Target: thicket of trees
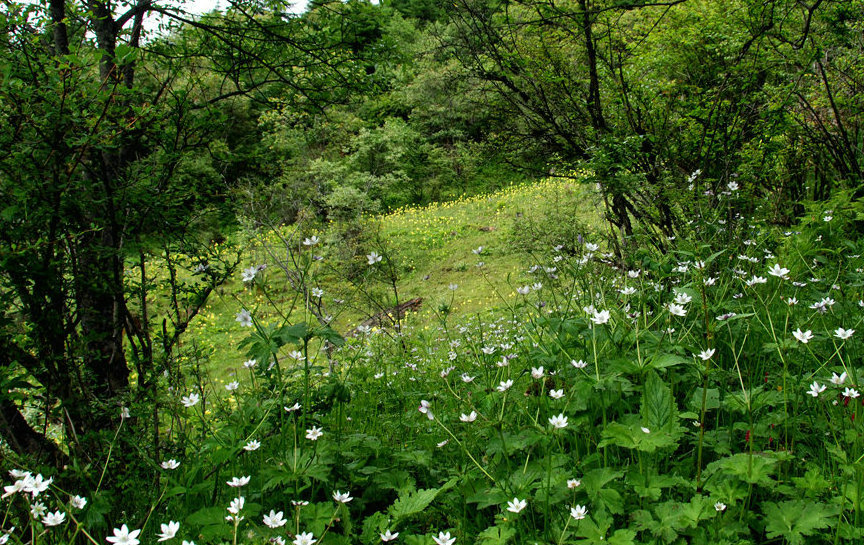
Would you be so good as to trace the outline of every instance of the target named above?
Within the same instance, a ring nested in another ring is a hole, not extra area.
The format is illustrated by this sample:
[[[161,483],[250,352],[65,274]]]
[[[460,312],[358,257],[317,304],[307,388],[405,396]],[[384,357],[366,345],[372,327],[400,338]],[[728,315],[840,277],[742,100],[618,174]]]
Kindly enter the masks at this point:
[[[88,449],[129,399],[155,398],[157,377],[174,370],[176,343],[209,294],[235,270],[237,259],[215,244],[235,225],[237,214],[254,210],[257,221],[283,223],[301,216],[349,223],[360,215],[492,188],[523,178],[586,169],[601,190],[622,256],[638,236],[664,251],[667,238],[687,231],[690,195],[724,192],[733,183],[752,198],[750,212],[781,224],[795,219],[800,200],[864,195],[862,172],[864,65],[864,5],[861,1],[741,0],[468,0],[314,1],[303,16],[289,16],[280,2],[235,1],[226,12],[194,17],[154,0],[140,0],[121,7],[103,0],[52,0],[40,3],[8,3],[0,18],[0,434],[11,449],[60,463],[88,459]],[[153,277],[145,263],[156,254],[171,265],[170,302],[152,302]],[[65,451],[44,436],[46,421],[62,422],[72,446]],[[22,414],[21,389],[39,393],[44,412],[38,417]],[[169,31],[146,35],[143,22],[158,13],[175,22]],[[179,253],[201,256],[195,263],[171,261]],[[154,448],[159,449],[158,417],[154,417]]]

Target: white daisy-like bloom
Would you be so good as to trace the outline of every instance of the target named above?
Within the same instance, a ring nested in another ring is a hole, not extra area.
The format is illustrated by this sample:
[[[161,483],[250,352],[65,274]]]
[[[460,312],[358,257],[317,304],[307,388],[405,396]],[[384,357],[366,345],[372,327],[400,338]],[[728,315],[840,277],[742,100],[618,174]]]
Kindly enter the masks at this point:
[[[758,284],[763,284],[767,283],[767,279],[765,277],[757,276],[754,275],[753,277],[746,281],[746,286],[751,287]]]
[[[257,364],[257,360],[253,359],[249,359],[244,362],[243,365],[245,368],[250,369],[254,368]]]
[[[635,294],[637,291],[635,287],[629,286],[618,291],[623,295],[628,296]]]
[[[84,509],[87,503],[87,498],[76,495],[70,499],[70,504],[75,508],[79,510]]]
[[[106,538],[107,541],[116,545],[138,545],[140,541],[137,539],[141,531],[140,529],[130,531],[125,523],[119,528],[114,528],[113,533],[115,534]]]
[[[577,479],[570,479],[568,480],[567,481],[567,485],[568,489],[574,489],[580,486],[581,486],[581,480]]]
[[[678,292],[674,300],[674,303],[682,306],[688,304],[692,301],[692,297],[688,294],[684,292]]]
[[[592,315],[591,320],[594,324],[599,325],[605,324],[609,321],[610,317],[610,313],[607,309],[602,311],[595,311]]]
[[[627,274],[629,278],[634,279],[638,278],[640,276],[641,270],[642,269],[638,270],[629,270]]]
[[[42,519],[42,524],[47,527],[51,527],[61,525],[65,520],[66,514],[58,510],[53,513],[47,513]]]
[[[269,515],[263,515],[263,521],[265,525],[272,529],[278,528],[285,525],[288,521],[283,517],[284,513],[282,511],[278,512],[278,513],[271,509]]]
[[[499,392],[506,392],[513,384],[513,380],[509,380],[505,381],[501,381],[497,387],[495,388]]]
[[[837,375],[836,373],[832,373],[831,383],[837,386],[843,385],[847,377],[847,373],[845,371],[840,374],[842,375]]]
[[[698,355],[703,361],[705,361],[709,360],[713,356],[716,351],[713,347],[709,349],[701,351]]]
[[[587,514],[587,506],[577,505],[575,507],[571,507],[570,512],[571,516],[576,520],[581,520],[585,518]]]
[[[250,282],[254,279],[257,274],[259,270],[257,266],[252,266],[247,268],[242,271],[242,282]]]
[[[320,298],[324,295],[324,291],[320,288],[311,288],[311,295],[316,298]]]
[[[322,428],[314,426],[306,431],[306,436],[305,436],[308,440],[315,441],[323,435]]]
[[[238,389],[239,387],[239,382],[237,381],[233,381],[228,384],[225,385],[225,389],[228,391],[234,391]]]
[[[561,429],[565,428],[568,424],[568,418],[562,413],[558,415],[548,418],[549,423],[553,428],[557,429]]]
[[[844,389],[843,394],[844,397],[855,398],[859,397],[860,394],[856,389],[848,387]]]
[[[595,252],[599,250],[599,245],[592,243],[585,243],[585,249],[589,252]]]
[[[517,293],[521,295],[527,295],[531,292],[531,287],[526,285],[527,286],[522,286],[518,288],[517,289]]]
[[[460,377],[463,382],[466,383],[471,383],[476,377],[468,375],[467,373],[463,373]]]
[[[471,413],[470,414],[466,414],[462,413],[460,416],[460,421],[467,423],[470,423],[475,421],[478,415],[477,415],[476,411],[471,411]]]
[[[319,237],[315,236],[310,237],[306,238],[303,241],[303,245],[308,246],[312,246],[317,245],[320,241]]]
[[[339,503],[347,503],[353,500],[353,497],[350,496],[350,492],[343,493],[337,490],[333,492],[332,496],[335,501]]]
[[[158,534],[159,539],[157,540],[160,542],[169,540],[174,538],[176,534],[180,527],[180,522],[171,521],[167,524],[161,523],[161,533]]]
[[[437,449],[438,448],[442,448],[448,444],[449,442],[449,440],[445,440],[436,444]]]
[[[727,505],[721,502],[716,502],[714,505],[715,510],[718,512],[722,512],[726,510],[727,509]]]
[[[824,385],[821,385],[814,381],[810,386],[810,390],[805,392],[815,398],[819,396],[820,393],[824,392],[828,387]]]
[[[181,397],[181,402],[186,408],[190,408],[196,405],[200,400],[200,394],[193,392],[186,396]]]
[[[588,363],[582,360],[571,360],[571,365],[578,369],[583,369],[583,368],[587,367]]]
[[[243,508],[245,504],[245,497],[240,496],[236,498],[231,501],[229,507],[227,508],[228,512],[235,516],[239,514],[239,513]]]
[[[244,450],[249,451],[254,451],[259,449],[261,445],[261,443],[257,440],[250,440],[243,448]]]
[[[292,542],[293,545],[314,545],[315,539],[313,533],[309,532],[304,532],[298,534]]]
[[[228,486],[236,488],[242,487],[248,484],[251,479],[251,474],[250,476],[234,477],[229,481],[225,482]]]
[[[253,321],[251,313],[247,309],[243,309],[236,314],[235,321],[239,322],[241,326],[246,327],[253,327]]]
[[[838,339],[844,340],[848,339],[854,334],[855,330],[853,329],[849,329],[837,328],[834,333],[835,337],[840,338]]]
[[[646,427],[642,426],[641,429],[642,432],[646,434],[648,434],[650,433],[650,429]]]
[[[562,389],[550,389],[549,394],[550,397],[557,400],[563,398],[564,396],[564,390]]]
[[[417,410],[428,417],[429,420],[434,420],[434,416],[430,408],[431,404],[426,400],[421,400],[420,405]]]
[[[806,344],[811,340],[814,336],[810,330],[805,331],[807,332],[802,332],[800,328],[793,332],[793,336],[800,342]]]
[[[511,500],[507,501],[507,508],[506,510],[515,514],[521,512],[527,505],[527,500],[523,499],[521,500],[515,497]]]
[[[374,265],[382,260],[382,256],[378,254],[379,253],[372,251],[374,252],[372,252],[366,256],[367,258],[368,265]]]
[[[789,269],[780,266],[780,265],[776,263],[768,270],[768,274],[785,280],[788,279],[788,275],[790,271]]]
[[[295,402],[295,404],[289,407],[288,406],[284,407],[283,407],[286,412],[291,413],[297,411],[301,408],[301,404],[297,402]]]
[[[793,297],[791,297],[786,300],[787,305],[792,306],[796,305],[798,302],[797,298]]]
[[[684,317],[687,312],[683,306],[673,303],[668,303],[668,310],[671,315]]]
[[[160,464],[162,468],[168,470],[172,470],[177,469],[180,465],[180,463],[175,459],[171,459],[164,461]]]
[[[451,537],[451,534],[448,532],[439,532],[438,536],[433,536],[433,541],[438,545],[453,545],[457,539],[455,537]]]
[[[541,366],[538,368],[532,368],[531,374],[533,379],[539,379],[543,378],[544,374],[544,368],[545,367]]]
[[[399,533],[397,532],[393,533],[388,529],[385,533],[379,534],[382,542],[387,542],[395,540],[398,537]]]

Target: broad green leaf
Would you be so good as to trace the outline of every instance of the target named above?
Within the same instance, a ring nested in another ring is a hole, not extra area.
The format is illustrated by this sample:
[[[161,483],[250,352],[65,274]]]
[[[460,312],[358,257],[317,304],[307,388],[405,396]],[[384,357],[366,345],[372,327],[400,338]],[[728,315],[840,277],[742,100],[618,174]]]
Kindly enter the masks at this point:
[[[766,520],[766,534],[768,538],[784,537],[792,545],[803,545],[805,536],[815,535],[818,530],[827,528],[834,523],[837,512],[836,507],[804,500],[793,500],[779,503],[770,502],[763,504]]]
[[[508,526],[504,527],[496,526],[492,526],[481,532],[478,536],[477,543],[485,545],[504,545],[510,541],[516,534],[515,528]]]
[[[642,399],[641,414],[644,425],[651,430],[658,432],[670,428],[674,417],[674,402],[670,390],[654,371],[649,371],[644,387]]]

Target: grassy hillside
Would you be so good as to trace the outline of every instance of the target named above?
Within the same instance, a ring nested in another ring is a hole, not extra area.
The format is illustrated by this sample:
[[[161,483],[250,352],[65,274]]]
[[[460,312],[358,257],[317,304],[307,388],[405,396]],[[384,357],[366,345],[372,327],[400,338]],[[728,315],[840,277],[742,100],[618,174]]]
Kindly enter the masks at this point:
[[[475,313],[495,306],[515,293],[510,283],[517,283],[532,258],[519,248],[534,246],[541,252],[551,250],[553,239],[574,229],[589,231],[599,229],[600,218],[594,198],[584,185],[568,180],[548,179],[537,183],[516,185],[495,193],[474,196],[424,207],[400,209],[369,220],[368,229],[377,229],[391,256],[400,263],[399,299],[403,301],[420,296],[424,301],[421,312],[413,320],[428,321],[443,304],[454,314]],[[234,320],[242,305],[264,304],[268,296],[287,307],[294,293],[285,283],[281,271],[271,265],[265,272],[268,286],[283,285],[270,294],[251,288],[242,282],[240,275],[212,296],[206,308],[191,325],[192,338],[197,339],[204,354],[210,354],[208,367],[223,379],[233,374],[245,357],[236,346],[249,333]],[[279,239],[271,233],[253,235],[242,267],[267,263],[269,255],[263,250],[262,241]],[[334,317],[334,329],[346,332],[369,315],[355,309],[348,309]],[[322,275],[320,286],[327,295],[347,291],[338,278]],[[309,320],[300,309],[288,317],[293,322]],[[327,241],[327,233],[319,233],[323,241]]]

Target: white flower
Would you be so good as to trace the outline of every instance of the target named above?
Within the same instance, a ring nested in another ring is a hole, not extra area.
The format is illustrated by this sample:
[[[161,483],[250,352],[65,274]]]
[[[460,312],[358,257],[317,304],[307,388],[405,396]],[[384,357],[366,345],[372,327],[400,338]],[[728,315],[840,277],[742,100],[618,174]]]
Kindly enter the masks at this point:
[[[306,438],[310,440],[315,441],[323,435],[322,428],[314,426],[306,431]]]
[[[775,263],[768,271],[768,274],[782,279],[788,279],[788,275],[790,270],[782,267],[778,264]]]
[[[582,369],[588,366],[587,362],[586,362],[582,360],[575,361],[577,360],[571,360],[571,365],[578,369]]]
[[[278,528],[286,524],[287,520],[283,518],[283,512],[281,511],[277,513],[271,509],[269,515],[263,515],[263,521],[265,525],[272,529]]]
[[[178,468],[180,464],[177,460],[173,459],[168,459],[170,460],[164,461],[160,464],[163,469],[172,470],[176,469]]]
[[[34,499],[42,492],[48,489],[54,478],[48,478],[46,481],[41,474],[37,474],[35,478],[30,476],[25,477],[23,491],[30,493]]]
[[[254,451],[259,449],[261,445],[260,441],[254,440],[250,440],[243,448],[244,450],[249,451]]]
[[[521,295],[525,295],[529,294],[531,290],[530,285],[529,287],[528,285],[517,288],[517,293]]]
[[[31,515],[35,520],[41,517],[45,514],[47,510],[45,505],[41,501],[36,501],[31,505],[30,510]]]
[[[573,489],[579,487],[581,484],[581,480],[577,479],[570,479],[567,481],[567,485],[568,489]]]
[[[644,427],[641,427],[641,431],[646,434],[648,434],[650,433],[650,429],[646,427],[642,426]]]
[[[418,407],[418,411],[426,415],[429,420],[433,420],[434,416],[430,408],[431,404],[425,400],[421,400],[420,406]]]
[[[241,496],[231,501],[230,505],[227,509],[230,514],[237,516],[243,508],[245,504],[245,498]]]
[[[182,397],[180,401],[185,407],[190,408],[196,405],[200,400],[199,394],[193,392],[186,396]]]
[[[232,382],[224,386],[227,391],[234,391],[238,389],[239,387],[239,382],[237,381],[232,381]]]
[[[854,334],[855,330],[851,329],[847,330],[842,328],[837,328],[835,331],[835,337],[840,338],[838,339],[844,340],[848,339]]]
[[[623,289],[619,290],[621,294],[627,296],[635,294],[637,291],[635,287],[629,286]]]
[[[577,520],[581,520],[585,518],[587,514],[587,506],[577,505],[575,507],[571,507],[570,513],[573,518]]]
[[[239,322],[241,326],[248,327],[253,327],[253,322],[251,313],[247,309],[243,309],[236,314],[235,321]]]
[[[398,532],[394,533],[393,533],[388,529],[385,533],[381,534],[379,534],[381,539],[381,541],[386,542],[392,541],[396,539],[397,538],[399,534]]]
[[[442,448],[448,444],[449,440],[445,440],[436,444],[437,449],[438,448]]]
[[[337,490],[333,492],[332,496],[335,501],[341,503],[347,503],[354,499],[350,496],[350,492],[343,493]]]
[[[629,278],[634,279],[638,278],[641,272],[641,268],[640,270],[629,270],[627,274]]]
[[[802,343],[807,344],[813,337],[813,333],[809,330],[803,332],[799,329],[794,330],[793,335],[796,339]]]
[[[253,280],[259,270],[257,266],[252,266],[247,268],[242,271],[242,282],[249,282]]]
[[[460,378],[464,383],[468,383],[472,382],[475,378],[476,377],[471,376],[466,373],[463,373]]]
[[[290,407],[283,407],[285,411],[290,413],[298,410],[302,407],[299,403],[295,402],[295,404]]]
[[[251,360],[246,360],[243,364],[244,368],[251,369],[257,365],[257,360],[253,359],[249,359]]]
[[[608,322],[610,318],[610,313],[607,309],[602,311],[595,311],[591,317],[591,321],[595,324],[600,325],[604,324]]]
[[[598,250],[599,250],[599,245],[592,243],[587,243],[586,242],[585,247],[588,252],[594,252]]]
[[[381,261],[382,260],[382,256],[373,251],[374,252],[372,252],[366,256],[369,265],[373,265]]]
[[[714,507],[717,512],[722,512],[726,510],[727,506],[727,505],[721,502],[714,503]]]
[[[512,386],[513,382],[513,380],[508,380],[506,381],[501,381],[499,385],[495,388],[499,392],[505,392]]]
[[[563,389],[550,389],[549,394],[550,397],[554,399],[560,399],[564,397],[564,393]]]
[[[814,397],[819,397],[819,394],[826,390],[827,386],[821,385],[814,381],[810,386],[810,390],[806,393]]]
[[[121,419],[126,419],[131,418],[131,414],[129,409],[126,407],[121,407],[121,409],[120,413]]]
[[[477,255],[481,254],[483,252],[484,248],[483,246],[479,246],[478,248],[472,250],[472,254],[473,253]]]
[[[792,306],[796,305],[798,302],[797,298],[793,297],[791,297],[786,300],[787,304],[787,305]]]
[[[716,278],[714,277],[708,277],[703,279],[703,285],[708,286],[713,286],[716,282]]]
[[[704,361],[708,360],[713,356],[716,351],[716,350],[712,348],[700,352],[698,356]]]
[[[527,500],[521,500],[515,497],[514,497],[512,501],[507,502],[508,508],[507,506],[507,511],[514,513],[518,513],[522,511],[527,505]]]
[[[687,312],[683,306],[673,303],[668,303],[668,309],[671,314],[677,316],[685,316]]]
[[[456,542],[456,538],[451,536],[449,532],[439,532],[438,536],[436,537],[433,536],[433,541],[438,545],[452,545]]]
[[[447,287],[452,291],[454,291],[458,289],[458,284],[452,283]]]
[[[684,292],[678,292],[675,297],[674,302],[675,303],[682,306],[688,304],[692,301],[692,297],[688,294]]]
[[[844,389],[843,394],[844,397],[857,398],[860,394],[856,389],[848,387]]]
[[[232,480],[225,482],[228,486],[237,488],[242,487],[248,484],[251,480],[251,476],[245,476],[241,477],[233,477]]]
[[[538,367],[540,368],[532,368],[531,374],[534,379],[539,379],[543,378],[544,374],[544,370],[543,366]]]
[[[75,508],[80,510],[85,508],[87,502],[87,498],[77,495],[70,499],[71,505]]]
[[[318,236],[313,236],[311,237],[305,238],[303,241],[303,245],[308,246],[313,246],[318,244],[320,240]]]
[[[466,423],[470,423],[475,421],[477,417],[477,415],[476,411],[472,411],[471,413],[467,415],[463,413],[459,416],[461,421]]]
[[[745,282],[748,287],[751,287],[758,284],[762,284],[767,283],[767,279],[765,277],[757,276],[754,275],[753,277]]]
[[[836,373],[832,373],[832,376],[831,380],[832,384],[833,384],[837,386],[843,385],[847,377],[847,374],[844,370],[839,377]]]
[[[61,525],[65,520],[66,514],[58,510],[53,513],[49,513],[44,516],[42,520],[43,525],[47,527],[51,527]]]
[[[158,542],[166,541],[174,538],[180,526],[180,522],[170,521],[168,524],[161,524],[161,532],[162,533],[158,534],[159,537]]]
[[[138,545],[139,541],[137,538],[141,530],[137,529],[130,532],[126,524],[122,524],[121,528],[115,528],[113,531],[115,536],[110,536],[106,538],[107,541],[116,545]]]
[[[324,292],[321,288],[311,288],[311,294],[313,297],[320,298],[323,296]]]
[[[739,185],[738,183],[734,181],[730,181],[727,185],[727,187],[730,191],[734,192],[739,190]]]
[[[313,533],[309,532],[308,534],[304,532],[297,535],[293,541],[292,540],[293,545],[312,545],[315,543],[315,539]]]
[[[551,425],[556,429],[561,429],[565,428],[568,424],[568,419],[563,413],[549,418],[548,420],[550,425]]]
[[[309,505],[309,501],[301,500],[292,500],[291,504],[296,507],[307,506]]]

